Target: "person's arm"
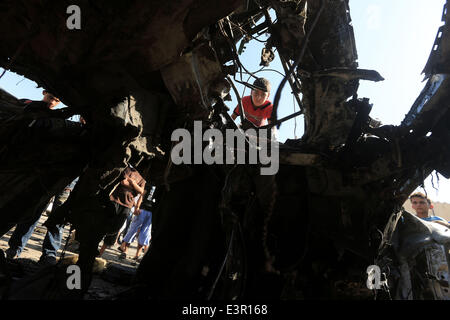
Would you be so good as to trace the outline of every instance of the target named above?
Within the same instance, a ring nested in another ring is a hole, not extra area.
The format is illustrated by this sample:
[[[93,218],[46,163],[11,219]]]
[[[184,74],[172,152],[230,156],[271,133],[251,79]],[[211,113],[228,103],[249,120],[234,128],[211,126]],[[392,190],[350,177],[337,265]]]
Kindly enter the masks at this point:
[[[136,204],[135,205],[134,213],[135,215],[139,215],[140,213],[140,206],[142,203],[144,197],[144,193],[141,193],[138,199]]]
[[[446,222],[448,221],[442,220],[435,220],[431,221],[431,222],[440,224],[444,226],[449,228],[450,227],[450,223]]]
[[[145,183],[145,181],[144,180],[141,187],[135,180],[130,177],[127,178],[127,179],[129,186],[130,186],[138,193],[142,195],[144,191]]]
[[[239,115],[239,108],[240,107],[236,106],[231,116],[231,117],[234,121]]]
[[[265,109],[267,110],[265,115],[267,119],[268,124],[271,124],[272,122],[272,118],[273,106],[270,106]]]
[[[134,179],[130,177],[125,177],[121,182],[122,185],[125,186],[133,188],[137,193],[141,194],[144,192],[145,182],[144,180],[141,187]]]

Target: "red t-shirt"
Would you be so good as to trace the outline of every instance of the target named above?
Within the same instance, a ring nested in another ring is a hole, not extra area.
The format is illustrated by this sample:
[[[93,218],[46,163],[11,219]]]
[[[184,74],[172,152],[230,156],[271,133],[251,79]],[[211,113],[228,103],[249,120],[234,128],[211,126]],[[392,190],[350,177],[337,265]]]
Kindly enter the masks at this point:
[[[246,118],[250,121],[257,127],[259,127],[268,124],[267,120],[271,117],[273,107],[272,103],[268,100],[261,106],[255,107],[252,101],[251,96],[245,96],[242,100],[243,109],[245,113]],[[239,108],[237,105],[234,111],[234,114],[239,115]]]

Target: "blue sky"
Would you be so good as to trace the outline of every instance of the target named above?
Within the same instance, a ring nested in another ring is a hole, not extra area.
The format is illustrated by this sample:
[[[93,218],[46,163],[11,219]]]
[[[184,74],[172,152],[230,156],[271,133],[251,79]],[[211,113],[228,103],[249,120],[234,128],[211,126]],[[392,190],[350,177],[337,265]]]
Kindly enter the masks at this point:
[[[368,97],[373,105],[371,116],[380,120],[385,124],[399,124],[407,112],[425,84],[421,72],[430,53],[438,28],[442,24],[441,17],[445,0],[350,0],[350,9],[358,53],[358,62],[360,68],[377,70],[386,80],[382,82],[376,82],[361,81],[358,93],[358,97]],[[8,71],[0,80],[0,87],[20,98],[28,98],[38,100],[42,98],[42,88],[36,88],[36,83]],[[281,127],[279,134],[279,139],[282,143],[288,138],[300,138],[304,132],[303,115],[284,123]],[[260,69],[259,58],[263,44],[252,40],[241,57],[242,61],[248,70],[253,71]],[[441,176],[438,195],[429,182],[426,184],[426,190],[433,201],[441,201],[450,202],[450,183]],[[279,119],[299,110],[293,101],[289,85],[285,84],[279,109]],[[283,77],[275,72],[261,72],[257,74],[266,77],[272,82],[271,100],[273,100],[277,87]],[[277,58],[269,67],[284,72]],[[233,96],[233,101],[226,104],[232,109],[236,106],[236,100]],[[237,84],[241,95],[245,88]],[[244,74],[242,79],[247,80],[249,76]],[[249,94],[248,88],[244,94]]]
[[[350,0],[350,11],[352,18],[358,55],[359,68],[377,70],[386,80],[381,82],[360,81],[360,86],[358,92],[358,97],[368,97],[373,105],[371,116],[380,120],[385,124],[399,125],[425,84],[421,73],[431,51],[439,27],[442,23],[441,18],[445,0]],[[242,61],[248,70],[253,71],[260,69],[259,62],[259,56],[264,44],[252,41],[241,56]],[[282,102],[279,108],[279,118],[291,114],[294,109],[290,88],[287,83],[283,89]],[[268,78],[272,83],[271,99],[273,100],[282,76],[274,72],[267,71],[257,74]],[[282,142],[289,138],[294,138],[294,121],[290,120],[282,125],[279,135]],[[277,58],[269,67],[284,72]],[[303,124],[297,130],[297,136],[301,136],[303,132]],[[297,124],[303,123],[303,119],[301,115],[297,120]],[[232,103],[228,103],[229,107],[235,106],[235,99]],[[246,94],[250,93],[247,88]],[[247,80],[248,76],[243,77]]]
[[[355,0],[350,3],[356,41],[358,51],[360,68],[375,69],[387,80],[382,82],[374,83],[362,81],[359,90],[359,95],[369,97],[374,105],[371,115],[386,123],[398,125],[410,108],[424,84],[422,72],[434,42],[439,26],[443,24],[441,19],[444,0],[430,0],[426,1],[416,0]]]
[[[350,0],[350,7],[353,23],[358,56],[359,68],[375,69],[384,77],[386,81],[375,83],[361,80],[358,92],[358,97],[369,97],[373,107],[371,116],[379,119],[385,124],[399,125],[426,83],[423,79],[422,71],[427,61],[439,28],[443,23],[441,19],[445,0]],[[439,184],[434,173],[434,187],[440,186],[436,191],[431,184],[431,176],[425,182],[425,190],[419,187],[418,191],[426,192],[433,201],[450,202],[450,181],[439,175]]]
[[[399,125],[426,83],[421,73],[427,61],[439,28],[443,23],[441,19],[445,0],[350,0],[350,11],[358,55],[359,68],[376,70],[386,79],[381,82],[360,81],[358,97],[368,97],[373,105],[371,117],[381,120],[383,124]],[[425,185],[427,194],[433,201],[450,202],[450,182],[440,175],[439,185],[434,177],[434,185],[440,187],[438,192],[431,185],[431,177],[426,180]],[[282,143],[288,138],[301,137],[304,130],[303,115],[296,118],[297,128],[294,119],[284,122],[279,131],[279,139]],[[247,45],[247,49],[241,56],[242,61],[249,71],[259,70],[259,58],[263,43],[256,42]],[[294,105],[289,85],[287,83],[282,92],[278,118],[282,118],[294,112]],[[273,72],[262,72],[257,74],[266,77],[272,82],[271,100],[273,100],[282,76]],[[269,67],[284,72],[277,58]],[[227,104],[233,109],[236,104],[235,98],[232,103]],[[242,86],[238,86],[242,94]],[[245,94],[250,94],[248,88]],[[420,187],[418,190],[424,192]]]

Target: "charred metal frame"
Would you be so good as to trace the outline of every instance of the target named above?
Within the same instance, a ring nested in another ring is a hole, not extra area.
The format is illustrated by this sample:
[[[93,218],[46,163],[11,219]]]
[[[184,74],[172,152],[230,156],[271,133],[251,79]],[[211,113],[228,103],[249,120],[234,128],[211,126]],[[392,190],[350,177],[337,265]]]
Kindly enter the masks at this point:
[[[424,72],[429,81],[400,126],[381,125],[370,118],[371,106],[367,98],[357,98],[359,80],[382,81],[377,71],[358,69],[356,48],[347,0],[241,1],[184,0],[180,1],[134,1],[116,5],[106,1],[72,1],[82,7],[84,26],[79,32],[65,30],[65,1],[50,5],[38,0],[7,0],[0,3],[0,66],[25,76],[54,93],[68,106],[68,110],[42,114],[24,115],[17,99],[0,91],[0,229],[3,235],[16,223],[30,217],[75,176],[81,177],[69,199],[47,223],[70,223],[79,231],[81,246],[79,264],[85,272],[84,288],[88,287],[96,247],[104,234],[115,228],[109,224],[103,197],[114,188],[122,171],[130,164],[138,168],[152,185],[157,186],[153,244],[139,267],[135,288],[127,294],[160,298],[190,297],[194,293],[201,299],[236,299],[254,297],[295,299],[344,296],[335,286],[360,281],[358,272],[374,262],[381,241],[380,232],[412,191],[435,169],[450,178],[449,122],[449,17],[444,7],[443,24]],[[172,166],[170,133],[177,128],[192,129],[194,120],[203,120],[205,128],[236,128],[224,104],[233,89],[239,97],[233,83],[242,69],[251,74],[239,60],[238,42],[256,38],[263,30],[270,34],[265,48],[269,54],[276,47],[286,75],[275,93],[272,127],[300,114],[305,114],[305,136],[280,145],[280,172],[272,177],[260,177],[253,166]],[[27,127],[31,120],[46,116],[60,123],[71,114],[80,114],[89,122],[86,128],[63,126],[59,129],[32,133]],[[287,81],[302,110],[282,119],[277,119],[281,90]],[[278,20],[271,22],[268,9],[275,10]],[[363,290],[354,296],[366,297],[372,294]],[[42,19],[47,12],[55,19]],[[419,146],[423,151],[419,155],[414,150]]]

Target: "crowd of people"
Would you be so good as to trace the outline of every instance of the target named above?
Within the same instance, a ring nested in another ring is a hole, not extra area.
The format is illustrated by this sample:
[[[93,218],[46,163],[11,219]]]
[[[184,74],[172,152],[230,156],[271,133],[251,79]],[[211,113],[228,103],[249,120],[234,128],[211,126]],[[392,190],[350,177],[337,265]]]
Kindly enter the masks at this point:
[[[138,261],[141,252],[147,252],[150,243],[152,219],[152,203],[144,199],[146,181],[135,168],[129,167],[124,170],[121,182],[109,196],[114,206],[116,216],[124,220],[123,227],[119,232],[105,235],[97,256],[102,257],[106,249],[116,245],[120,259],[126,259],[128,249],[133,241],[137,240],[137,250],[133,260]],[[244,129],[250,126],[259,127],[270,123],[273,108],[272,103],[268,100],[270,93],[270,82],[264,78],[259,78],[254,81],[251,94],[242,100],[245,117],[241,125]],[[27,221],[18,224],[8,242],[9,247],[6,251],[6,258],[13,259],[19,257],[34,231],[42,214],[42,208],[36,208],[34,216]],[[48,229],[42,247],[42,254],[38,263],[53,265],[57,263],[57,251],[61,247],[62,233],[64,226],[58,225]],[[52,110],[60,103],[59,99],[49,91],[43,90],[43,101],[34,101],[26,99],[21,100],[25,107],[25,111],[41,110],[45,111]],[[53,205],[52,212],[66,201],[77,182],[77,178],[56,196]],[[236,105],[231,118],[236,119],[239,114],[239,109]],[[80,118],[80,122],[85,124],[84,119]]]
[[[135,168],[128,166],[122,174],[122,179],[111,194],[109,200],[113,203],[115,214],[124,225],[119,232],[105,235],[98,256],[102,256],[106,249],[117,244],[117,253],[121,259],[126,259],[126,250],[134,240],[138,239],[138,248],[133,260],[139,261],[141,249],[147,250],[150,242],[151,235],[152,215],[151,211],[152,205],[151,198],[144,199],[148,193],[145,189],[146,181]],[[20,256],[32,235],[45,209],[40,206],[35,208],[33,216],[24,221],[17,224],[8,242],[8,248],[5,253],[7,259],[15,259]],[[42,252],[38,264],[53,265],[57,263],[58,250],[61,248],[64,225],[58,225],[47,228],[42,247]],[[61,101],[48,91],[44,89],[42,101],[34,101],[26,99],[19,100],[24,106],[24,112],[31,112],[39,110],[47,111],[53,110]],[[78,180],[77,177],[59,193],[54,198],[50,215],[62,205],[68,199]],[[35,121],[33,125],[39,126],[39,122],[47,119],[40,119]],[[86,121],[80,116],[80,123],[84,125]],[[118,238],[122,233],[123,241]],[[77,242],[73,236],[71,242]]]

